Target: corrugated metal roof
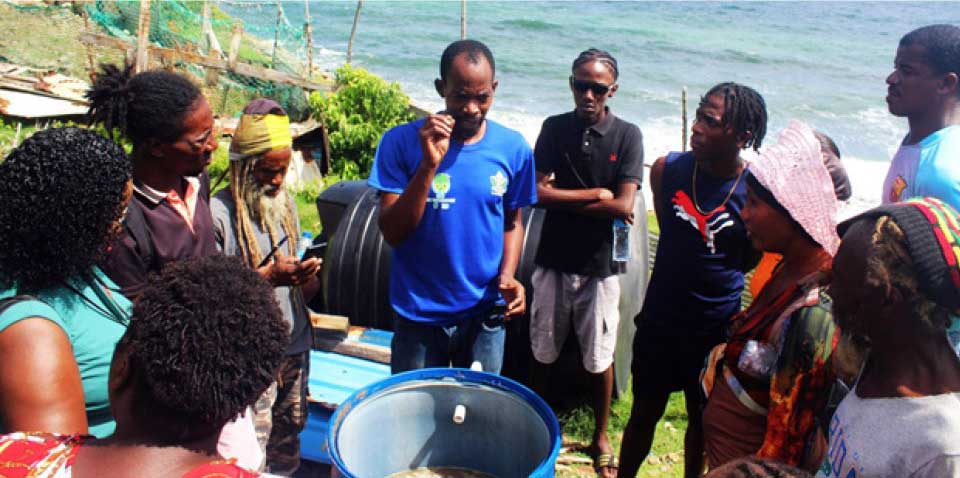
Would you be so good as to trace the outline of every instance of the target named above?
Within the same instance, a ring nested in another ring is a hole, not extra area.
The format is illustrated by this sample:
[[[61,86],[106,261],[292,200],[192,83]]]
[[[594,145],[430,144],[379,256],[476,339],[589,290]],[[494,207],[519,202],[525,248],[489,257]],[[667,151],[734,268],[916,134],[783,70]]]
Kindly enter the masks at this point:
[[[388,365],[336,353],[311,350],[309,380],[310,400],[332,408],[338,405],[356,390],[370,384],[390,376],[390,369]]]
[[[310,354],[309,387],[310,399],[308,419],[305,427],[301,435],[301,454],[304,459],[324,463],[330,463],[330,458],[326,448],[326,442],[329,429],[329,420],[335,408],[358,389],[381,380],[390,376],[390,369],[389,365],[331,352],[313,350]],[[386,343],[389,347],[390,332],[378,331],[384,334],[373,333],[380,340],[388,336]]]

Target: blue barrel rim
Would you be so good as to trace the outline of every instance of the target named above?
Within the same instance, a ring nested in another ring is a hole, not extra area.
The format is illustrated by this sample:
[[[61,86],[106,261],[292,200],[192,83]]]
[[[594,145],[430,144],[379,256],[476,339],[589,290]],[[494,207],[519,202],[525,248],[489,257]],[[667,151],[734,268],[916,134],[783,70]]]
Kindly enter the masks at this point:
[[[426,368],[399,373],[355,391],[337,407],[330,419],[331,424],[326,443],[327,451],[334,465],[344,478],[358,478],[349,471],[341,459],[336,440],[342,421],[357,404],[370,396],[398,385],[413,381],[426,381],[452,378],[459,382],[477,383],[515,393],[527,401],[544,421],[548,429],[554,436],[554,442],[550,453],[529,475],[535,475],[550,471],[549,476],[554,476],[554,464],[558,458],[562,442],[562,434],[558,418],[546,402],[538,395],[524,385],[509,378],[489,373],[462,368]]]

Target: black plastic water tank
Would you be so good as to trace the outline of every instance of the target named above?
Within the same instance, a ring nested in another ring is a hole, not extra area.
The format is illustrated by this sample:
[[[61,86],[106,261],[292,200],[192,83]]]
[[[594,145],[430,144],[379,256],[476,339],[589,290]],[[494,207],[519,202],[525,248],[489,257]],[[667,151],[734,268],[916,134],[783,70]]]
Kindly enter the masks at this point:
[[[317,199],[317,207],[328,244],[323,269],[325,312],[348,316],[352,325],[392,330],[395,315],[389,303],[389,279],[391,248],[384,240],[378,228],[379,200],[376,190],[368,187],[365,181],[344,181],[328,187]],[[620,394],[627,389],[632,354],[632,341],[635,330],[633,319],[640,309],[649,274],[646,211],[642,195],[638,194],[635,210],[636,223],[631,232],[632,259],[625,274],[621,275],[620,325],[615,362],[616,389]],[[532,359],[529,342],[529,318],[525,316],[509,322],[503,374],[526,382],[528,376],[529,364]],[[535,266],[534,259],[539,242],[545,210],[526,207],[523,212],[524,234],[523,247],[517,271],[518,278],[525,287],[528,300],[532,297],[533,289],[530,280]]]

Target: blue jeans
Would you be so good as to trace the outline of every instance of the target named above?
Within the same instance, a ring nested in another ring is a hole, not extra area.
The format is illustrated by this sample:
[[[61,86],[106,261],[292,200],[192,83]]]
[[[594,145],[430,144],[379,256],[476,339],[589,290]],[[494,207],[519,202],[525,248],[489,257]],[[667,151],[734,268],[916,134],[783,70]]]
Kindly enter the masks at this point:
[[[395,331],[391,345],[391,369],[394,374],[415,369],[450,366],[468,368],[475,361],[479,361],[485,372],[499,374],[502,368],[505,338],[504,318],[502,313],[492,309],[486,313],[452,326],[440,326],[416,322],[398,316],[395,325]]]

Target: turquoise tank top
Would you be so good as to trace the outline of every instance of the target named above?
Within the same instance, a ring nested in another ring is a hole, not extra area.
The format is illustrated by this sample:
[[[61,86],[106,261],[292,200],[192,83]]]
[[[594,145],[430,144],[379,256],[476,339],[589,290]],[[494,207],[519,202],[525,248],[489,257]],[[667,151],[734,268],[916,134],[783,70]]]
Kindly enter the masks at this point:
[[[81,375],[90,434],[102,438],[113,433],[115,424],[109,409],[108,376],[114,348],[125,331],[132,309],[132,303],[120,293],[120,288],[95,266],[92,271],[96,281],[70,280],[68,286],[49,289],[33,295],[39,299],[15,303],[0,314],[0,333],[12,324],[29,317],[40,317],[48,319],[63,328],[69,338]],[[0,291],[0,299],[18,295],[15,289]]]

